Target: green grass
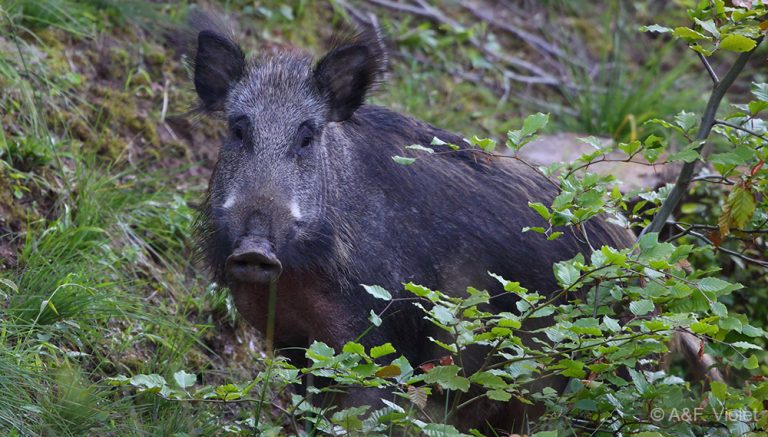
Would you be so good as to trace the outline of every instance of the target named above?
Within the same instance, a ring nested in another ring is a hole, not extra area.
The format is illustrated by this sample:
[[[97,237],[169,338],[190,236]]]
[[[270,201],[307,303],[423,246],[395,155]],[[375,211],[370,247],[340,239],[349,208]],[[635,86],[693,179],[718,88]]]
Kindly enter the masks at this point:
[[[627,43],[623,40],[631,37],[642,39],[647,37],[637,32],[630,32],[624,37],[622,33],[616,36],[612,51],[598,64],[599,72],[594,78],[581,69],[573,69],[573,75],[579,89],[564,92],[567,106],[576,109],[576,116],[563,118],[562,124],[568,129],[595,135],[602,135],[618,140],[635,140],[653,131],[643,124],[653,118],[670,118],[682,109],[690,112],[703,107],[704,103],[700,94],[694,91],[701,88],[692,85],[689,75],[695,64],[695,58],[690,57],[669,61],[677,52],[678,46],[673,42],[666,43],[649,52],[642,66],[629,68],[626,60],[622,55],[623,48]]]
[[[56,121],[57,113],[69,113],[69,119],[98,131],[93,119],[107,127],[98,107],[80,105],[89,98],[80,94],[79,80],[59,81],[57,67],[32,60],[33,50],[57,53],[56,38],[86,41],[94,34],[95,14],[129,16],[123,10],[94,3],[78,4],[51,1],[3,3],[0,37],[16,51],[4,52],[0,60],[0,81],[11,90],[0,101],[12,130],[0,136],[1,184],[16,188],[15,197],[3,198],[23,227],[23,234],[3,236],[8,242],[22,238],[14,269],[0,273],[3,304],[0,308],[0,391],[0,432],[21,435],[167,435],[198,432],[209,434],[215,430],[214,415],[191,415],[185,405],[161,400],[155,396],[133,396],[106,384],[105,377],[120,374],[153,373],[167,375],[182,368],[211,368],[206,358],[214,353],[204,343],[213,326],[211,316],[221,313],[221,298],[205,291],[206,284],[189,263],[189,234],[194,214],[188,199],[199,199],[201,184],[195,185],[185,195],[176,190],[173,177],[187,166],[169,171],[107,159],[74,138],[69,125]],[[216,370],[223,377],[231,377],[226,368]]]

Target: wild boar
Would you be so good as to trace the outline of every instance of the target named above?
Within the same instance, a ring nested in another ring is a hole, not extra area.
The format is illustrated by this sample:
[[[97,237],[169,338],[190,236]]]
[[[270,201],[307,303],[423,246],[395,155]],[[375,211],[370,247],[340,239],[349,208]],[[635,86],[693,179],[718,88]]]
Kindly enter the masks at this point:
[[[229,287],[239,312],[260,330],[266,331],[270,283],[278,285],[274,335],[276,347],[306,347],[315,339],[339,349],[369,328],[369,311],[381,311],[386,303],[367,294],[360,284],[378,284],[400,297],[406,281],[460,295],[469,285],[502,295],[499,283],[487,274],[489,270],[533,290],[557,290],[552,264],[587,250],[589,245],[572,230],[553,242],[538,234],[522,232],[523,227],[542,225],[542,219],[528,207],[528,202],[550,203],[558,189],[540,173],[514,160],[499,159],[470,148],[461,136],[385,108],[366,104],[364,100],[383,73],[385,54],[376,32],[365,32],[342,40],[316,62],[306,53],[283,51],[247,60],[243,51],[225,31],[205,27],[197,33],[194,60],[194,83],[202,112],[222,114],[229,124],[211,180],[199,227],[203,251],[217,281]],[[397,302],[389,308],[381,326],[368,332],[361,340],[368,347],[389,342],[414,365],[446,355],[429,341],[435,329],[410,302]],[[591,245],[624,247],[632,243],[632,234],[600,218],[588,224]],[[511,404],[508,409],[466,413],[462,424],[522,422],[523,406]],[[391,157],[416,153],[404,147],[416,143],[438,152],[407,166],[397,164]],[[344,405],[376,401],[377,393],[359,390],[341,401]],[[514,297],[507,294],[493,300],[496,310],[514,308]],[[461,147],[458,151],[444,145],[431,145],[434,137]]]

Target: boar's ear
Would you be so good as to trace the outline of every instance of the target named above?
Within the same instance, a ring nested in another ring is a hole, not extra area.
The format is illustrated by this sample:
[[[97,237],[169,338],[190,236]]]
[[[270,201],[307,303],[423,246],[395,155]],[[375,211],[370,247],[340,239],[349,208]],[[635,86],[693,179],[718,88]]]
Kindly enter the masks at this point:
[[[376,81],[383,68],[384,58],[383,52],[377,35],[359,35],[352,43],[341,45],[328,52],[316,65],[314,73],[315,82],[320,90],[329,100],[329,121],[343,121],[347,119],[362,105],[366,95]]]
[[[218,111],[224,109],[224,102],[230,88],[239,81],[245,71],[245,57],[240,47],[227,37],[210,30],[203,30],[198,34],[197,43],[197,50],[194,63],[194,84],[197,93],[202,102],[203,109],[207,111]]]

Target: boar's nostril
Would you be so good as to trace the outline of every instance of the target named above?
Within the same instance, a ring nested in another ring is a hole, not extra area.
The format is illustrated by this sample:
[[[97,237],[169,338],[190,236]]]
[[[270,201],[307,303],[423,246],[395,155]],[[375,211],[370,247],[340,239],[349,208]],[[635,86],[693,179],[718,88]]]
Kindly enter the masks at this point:
[[[226,261],[226,269],[228,277],[233,280],[240,282],[262,284],[266,284],[277,279],[282,271],[282,265],[275,255],[269,250],[267,245],[251,245],[255,247],[238,248]]]

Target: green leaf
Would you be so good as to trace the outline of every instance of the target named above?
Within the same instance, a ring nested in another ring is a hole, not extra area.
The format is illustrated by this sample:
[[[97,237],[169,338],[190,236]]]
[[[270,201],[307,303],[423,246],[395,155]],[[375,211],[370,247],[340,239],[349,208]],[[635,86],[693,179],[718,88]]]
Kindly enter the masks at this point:
[[[710,39],[710,38],[694,30],[687,27],[678,27],[673,30],[673,35],[679,38],[681,38],[689,42],[705,39]]]
[[[442,305],[435,305],[430,312],[441,324],[445,325],[449,325],[455,323],[456,319],[450,309]]]
[[[632,313],[638,316],[642,316],[650,313],[654,311],[655,307],[653,301],[646,299],[641,300],[630,302],[629,308]]]
[[[731,346],[743,349],[763,350],[761,349],[763,348],[754,344],[743,341],[739,341],[731,344]]]
[[[511,149],[516,151],[533,139],[533,135],[547,124],[549,120],[549,115],[547,114],[538,113],[529,116],[524,120],[523,127],[519,130],[511,130],[507,132],[508,141],[506,142],[506,146]]]
[[[672,32],[672,29],[667,27],[661,26],[657,24],[652,24],[654,25],[642,26],[638,29],[642,32],[648,32],[665,33]]]
[[[232,384],[227,384],[220,386],[216,387],[215,392],[217,396],[221,399],[226,401],[231,400],[235,400],[241,398],[243,394],[240,389],[236,385]]]
[[[407,148],[405,149],[410,149],[419,151],[431,154],[435,153],[433,149],[426,147],[423,146],[419,144],[413,144],[405,147]]]
[[[751,91],[755,98],[761,101],[768,102],[768,83],[753,83]]]
[[[719,302],[712,302],[710,305],[710,309],[712,313],[720,317],[724,317],[727,316],[728,312],[727,307],[723,304]]]
[[[684,149],[680,151],[670,155],[667,160],[671,162],[676,161],[683,161],[687,163],[693,162],[699,159],[700,155],[696,150],[692,149]]]
[[[166,386],[167,383],[163,377],[157,374],[140,374],[133,376],[130,380],[130,384],[136,387],[143,388],[155,392],[159,392],[162,387]]]
[[[382,345],[371,348],[370,352],[370,356],[374,359],[396,352],[395,348],[389,342]]]
[[[698,321],[690,324],[690,329],[693,333],[707,335],[714,335],[719,331],[719,327],[716,325],[711,325],[704,322]]]
[[[401,371],[400,367],[396,365],[391,364],[382,367],[374,374],[380,378],[394,378],[401,375]]]
[[[721,40],[719,47],[721,49],[736,52],[746,52],[752,50],[756,45],[756,41],[750,38],[737,34],[730,34]]]
[[[495,150],[496,146],[496,141],[492,139],[488,138],[481,138],[474,136],[468,140],[470,144],[474,145],[474,146],[478,147],[487,153],[491,153]]]
[[[667,261],[675,251],[675,246],[669,243],[658,243],[658,233],[648,233],[641,237],[638,242],[641,252],[640,260],[645,261]]]
[[[562,288],[568,288],[575,284],[580,279],[580,271],[573,265],[572,261],[562,261],[554,264],[553,268],[555,276]]]
[[[512,396],[511,394],[505,391],[501,390],[490,390],[485,394],[489,399],[504,402],[506,402],[510,400]]]
[[[540,216],[546,220],[550,219],[551,215],[547,207],[540,203],[536,202],[529,202],[528,204],[529,208],[534,209]]]
[[[578,378],[580,379],[585,377],[586,373],[583,368],[584,368],[584,363],[580,361],[567,359],[560,360],[555,368],[562,368],[561,374],[568,377]]]
[[[387,290],[380,286],[376,285],[369,285],[361,284],[365,291],[376,298],[381,300],[390,301],[392,300],[392,296]]]
[[[592,136],[588,136],[590,137],[582,138],[577,138],[577,140],[583,143],[587,144],[591,146],[596,150],[599,151],[603,151],[606,147],[599,138]]]
[[[121,386],[129,384],[131,379],[127,377],[124,375],[118,375],[114,377],[110,377],[106,378],[106,380],[110,385],[117,386]]]
[[[756,115],[766,109],[768,109],[768,102],[762,101],[753,101],[748,104],[748,107],[752,115]]]
[[[181,370],[174,373],[173,376],[175,382],[180,388],[185,389],[197,383],[197,378],[196,374],[192,373],[188,373],[183,370]]]
[[[547,237],[547,241],[551,241],[556,239],[562,236],[565,233],[557,231],[559,232],[554,232]]]
[[[527,117],[524,121],[522,131],[524,135],[530,135],[537,132],[548,124],[549,120],[549,114],[537,113]]]
[[[528,290],[521,286],[519,282],[509,281],[500,276],[490,272],[488,272],[489,275],[501,283],[504,289],[504,291],[509,292],[520,295],[526,294]]]
[[[331,358],[335,355],[335,351],[329,346],[322,342],[314,341],[306,351],[306,356],[316,362],[326,361]]]
[[[634,369],[630,368],[627,369],[629,373],[633,383],[640,394],[646,394],[651,387],[648,381],[643,374]]]
[[[737,184],[731,192],[728,198],[732,223],[736,225],[736,227],[743,228],[751,219],[755,212],[755,208],[754,194],[750,191],[746,190]]]
[[[463,437],[464,435],[451,425],[434,423],[424,425],[421,429],[422,433],[428,437]]]
[[[428,384],[439,384],[443,389],[456,390],[464,392],[468,391],[470,384],[469,379],[458,375],[460,368],[456,365],[450,365],[446,366],[438,366],[433,368],[424,375],[424,382]]]
[[[698,121],[698,117],[696,113],[690,112],[682,111],[674,117],[675,123],[677,125],[686,133],[692,130],[696,126]]]
[[[408,283],[404,285],[405,289],[410,292],[419,297],[425,297],[430,300],[434,302],[438,299],[438,293],[423,286],[416,284],[412,283]]]
[[[413,164],[416,160],[415,158],[405,157],[397,155],[392,157],[393,160],[397,163],[401,165],[409,165]]]
[[[448,143],[442,140],[437,137],[433,137],[432,141],[431,141],[430,145],[437,146],[445,146],[453,150],[460,150],[460,147],[454,144]]]
[[[375,326],[377,327],[381,326],[382,322],[382,319],[372,310],[370,310],[369,318],[368,318],[371,323]]]
[[[728,386],[726,384],[719,381],[712,381],[710,384],[711,391],[715,397],[719,400],[723,402],[727,399],[727,390]]]
[[[603,322],[607,329],[614,332],[621,332],[622,329],[618,322],[619,321],[606,316],[603,317]]]
[[[698,281],[698,287],[702,292],[706,292],[719,294],[725,294],[729,292],[737,290],[742,288],[742,284],[734,284],[715,277],[711,277],[707,278],[704,278]]]
[[[749,358],[745,359],[743,363],[745,368],[751,370],[755,369],[759,367],[759,363],[758,359],[756,355],[751,355]]]
[[[499,376],[489,372],[490,371],[485,371],[481,372],[477,372],[470,377],[470,382],[492,389],[504,389],[508,387],[508,384]]]
[[[702,21],[695,17],[695,22],[705,30],[716,38],[720,38],[720,33],[718,29],[716,24],[711,20]]]
[[[628,155],[632,155],[641,149],[642,144],[638,139],[629,143],[619,143],[618,148]]]
[[[362,344],[354,342],[348,342],[342,347],[342,352],[355,354],[363,357],[367,357],[365,352],[365,348]]]
[[[590,317],[587,317],[576,320],[571,328],[572,331],[578,334],[583,335],[589,335],[600,336],[602,332],[599,326],[599,321],[595,318]]]

